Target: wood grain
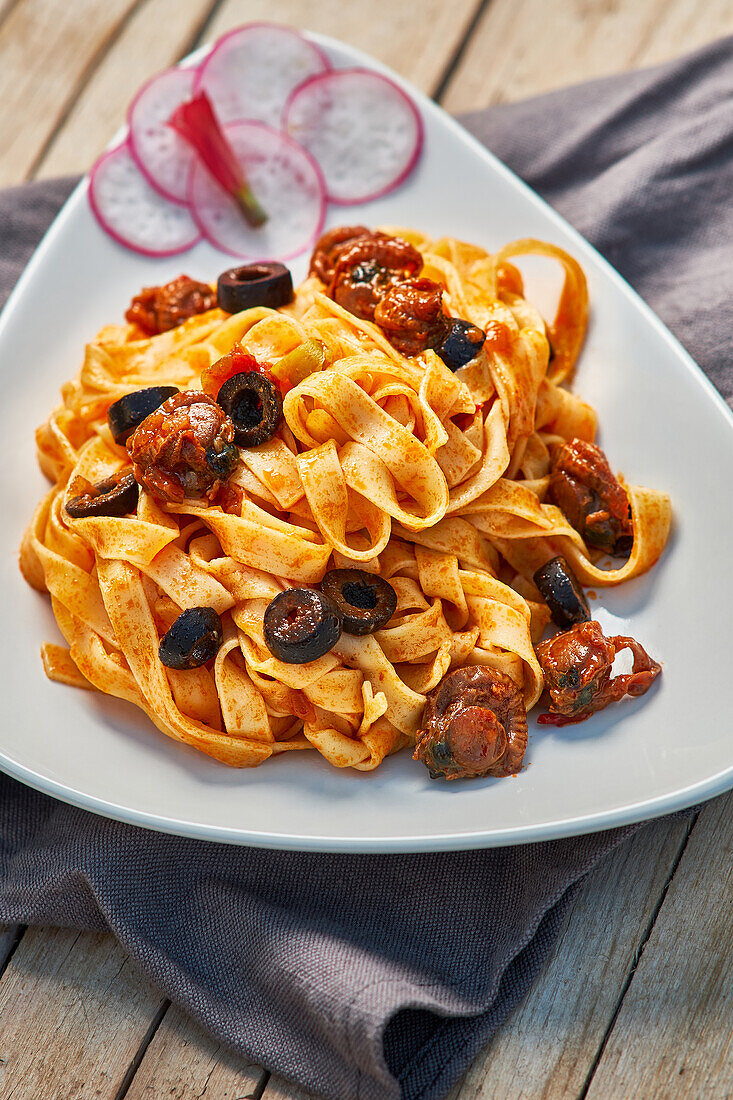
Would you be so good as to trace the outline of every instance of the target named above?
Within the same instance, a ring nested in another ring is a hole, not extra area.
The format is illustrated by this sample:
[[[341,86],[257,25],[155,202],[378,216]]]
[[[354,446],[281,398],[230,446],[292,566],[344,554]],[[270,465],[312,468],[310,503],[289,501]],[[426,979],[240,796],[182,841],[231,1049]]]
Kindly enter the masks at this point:
[[[580,1095],[582,1086],[595,1060],[637,950],[646,933],[660,895],[686,836],[687,822],[679,819],[652,823],[627,842],[591,875],[574,901],[552,955],[541,976],[512,1018],[476,1059],[458,1092],[458,1100],[485,1100],[495,1097],[517,1100],[559,1100]],[[642,1095],[631,1093],[608,1093],[612,1095]]]
[[[121,22],[132,6],[133,0],[73,0],[22,0],[9,13],[0,26],[0,130],[3,146],[0,162],[0,186],[21,181],[32,169],[50,137],[60,123],[75,92],[106,48]]]
[[[202,39],[209,41],[235,26],[252,19],[266,19],[329,33],[376,55],[428,92],[434,90],[458,48],[481,0],[456,0],[450,8],[440,0],[425,0],[417,21],[412,0],[376,0],[376,16],[366,25],[359,6],[326,1],[317,5],[305,0],[250,0],[225,3],[217,8],[213,22],[206,22],[214,0],[149,0],[136,8],[74,102],[57,133],[47,135],[45,149],[33,173],[43,178],[85,171],[124,120],[127,104],[146,78],[177,60]],[[167,27],[166,35],[149,34],[151,27]],[[390,26],[390,33],[385,36],[383,27]],[[84,33],[80,22],[77,34]]]
[[[301,1088],[286,1081],[277,1075],[273,1075],[268,1080],[266,1089],[262,1095],[262,1100],[321,1100],[317,1095],[306,1091]]]
[[[33,928],[25,933],[0,980],[0,1095],[5,1100],[82,1100],[96,1096],[112,1100],[163,999],[127,959],[110,935]]]
[[[733,1097],[733,969],[731,965],[733,894],[733,794],[706,805],[689,841],[619,1013],[588,1092],[588,1100],[604,1100],[608,1097],[704,1097],[709,1100]]]
[[[733,30],[733,4],[728,0],[627,0],[554,0],[550,6],[543,0],[492,0],[471,38],[444,99],[445,108],[456,113],[523,98],[577,82],[667,59]]]
[[[6,18],[9,13],[11,8],[19,1],[17,0],[0,0],[0,23]]]
[[[480,0],[423,0],[417,5],[414,0],[369,0],[368,4],[338,0],[248,0],[225,0],[213,19],[208,38],[214,37],[250,19],[269,19],[333,36],[361,49],[389,65],[424,91],[432,93],[438,85],[480,6]]]
[[[637,51],[632,57],[631,64],[635,66],[656,64],[669,60],[679,55],[681,51],[692,51],[717,38],[733,33],[733,5],[730,0],[678,0],[671,0],[665,5],[658,23],[650,26],[647,33],[638,44]]]
[[[137,8],[87,83],[62,126],[52,139],[35,172],[38,177],[60,176],[84,171],[90,166],[125,119],[126,110],[136,91],[150,76],[172,64],[188,52],[196,42],[212,8],[213,0],[149,0]],[[166,34],[150,34],[150,28],[166,27]]]
[[[206,1034],[189,1017],[176,1007],[171,1007],[147,1049],[126,1095],[126,1100],[198,1100],[205,1092],[216,1100],[241,1100],[261,1091],[267,1076],[265,1071],[227,1050]]]

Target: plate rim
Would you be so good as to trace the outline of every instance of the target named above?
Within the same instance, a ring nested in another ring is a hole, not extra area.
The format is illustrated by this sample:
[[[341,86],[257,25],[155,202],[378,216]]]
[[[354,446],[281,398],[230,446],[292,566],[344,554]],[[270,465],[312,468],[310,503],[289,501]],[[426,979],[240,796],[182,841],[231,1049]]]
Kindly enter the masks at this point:
[[[47,776],[9,758],[0,745],[0,770],[30,787],[75,807],[133,826],[192,839],[266,849],[359,854],[386,854],[477,849],[522,844],[578,836],[643,822],[691,807],[733,789],[733,764],[703,780],[669,793],[557,821],[470,832],[417,835],[338,837],[326,835],[281,833],[214,825],[153,814],[104,799]],[[483,158],[571,241],[581,258],[588,255],[672,351],[733,431],[733,412],[701,367],[634,288],[580,232],[438,104],[389,67],[355,47],[325,34],[303,31],[303,35],[325,49],[345,50],[356,63],[386,74],[414,99],[420,110],[434,118],[475,155]],[[35,249],[0,313],[0,347],[12,316],[47,252],[74,212],[88,185],[88,172],[77,183]],[[188,55],[177,64],[194,64],[213,47],[211,42]],[[106,147],[118,142],[126,127],[121,126]]]
[[[733,765],[714,777],[669,795],[627,805],[605,813],[605,820],[598,820],[603,814],[589,814],[567,819],[559,828],[554,823],[512,827],[487,833],[478,831],[463,834],[363,837],[348,838],[309,834],[303,836],[230,828],[148,814],[76,790],[8,760],[0,750],[0,771],[42,794],[49,795],[69,805],[121,823],[168,835],[207,842],[282,851],[303,851],[328,854],[380,855],[477,850],[573,838],[637,824],[642,825],[659,817],[695,808],[700,804],[725,793],[733,787]]]

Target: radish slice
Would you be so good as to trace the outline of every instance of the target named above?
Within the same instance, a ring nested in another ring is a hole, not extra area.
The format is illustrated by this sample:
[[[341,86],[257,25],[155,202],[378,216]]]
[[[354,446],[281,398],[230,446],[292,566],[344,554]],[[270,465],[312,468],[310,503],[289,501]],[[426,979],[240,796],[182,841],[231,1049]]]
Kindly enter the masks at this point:
[[[355,68],[329,72],[311,77],[293,92],[285,108],[283,119],[285,129],[314,156],[323,171],[329,200],[340,204],[351,205],[378,198],[397,187],[413,169],[421,152],[423,140],[423,125],[419,112],[408,96],[391,80],[373,71]]]
[[[175,202],[185,204],[188,175],[195,155],[193,150],[167,123],[176,108],[191,97],[196,77],[196,69],[169,69],[155,76],[142,87],[130,105],[128,117],[130,150],[140,169],[149,181],[165,197]]]
[[[274,127],[279,127],[283,108],[292,90],[310,76],[330,69],[330,62],[319,48],[292,29],[268,23],[251,23],[237,29],[222,37],[202,64],[197,78],[196,91],[204,90],[210,98],[220,122],[225,123],[245,119],[263,122]]]
[[[91,170],[88,195],[92,210],[103,229],[121,245],[148,256],[162,257],[184,252],[200,239],[200,234],[188,210],[165,199],[143,176],[133,158],[127,143],[123,143],[102,155]]]
[[[194,163],[189,182],[188,198],[192,213],[204,235],[217,247],[236,256],[254,259],[289,259],[303,252],[320,234],[325,215],[325,187],[320,170],[311,156],[286,134],[257,122],[241,121],[224,126],[223,131],[241,166],[252,191],[268,215],[267,223],[255,229],[246,222],[238,205],[219,185],[199,160]]]

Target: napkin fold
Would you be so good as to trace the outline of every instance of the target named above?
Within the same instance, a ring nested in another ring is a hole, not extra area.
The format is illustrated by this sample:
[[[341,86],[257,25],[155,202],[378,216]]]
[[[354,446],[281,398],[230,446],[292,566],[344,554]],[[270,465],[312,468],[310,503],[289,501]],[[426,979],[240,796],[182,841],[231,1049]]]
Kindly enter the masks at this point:
[[[411,855],[330,855],[254,850],[166,836],[98,817],[50,799],[3,776],[0,780],[0,920],[111,931],[147,975],[221,1041],[328,1100],[440,1100],[531,985],[552,945],[570,899],[583,876],[633,831],[634,827],[553,842],[484,851]],[[638,289],[692,353],[728,400],[733,394],[730,353],[733,312],[733,38],[726,38],[674,64],[598,81],[464,117],[465,125],[580,229]],[[0,302],[4,298],[74,181],[38,182],[0,194]]]

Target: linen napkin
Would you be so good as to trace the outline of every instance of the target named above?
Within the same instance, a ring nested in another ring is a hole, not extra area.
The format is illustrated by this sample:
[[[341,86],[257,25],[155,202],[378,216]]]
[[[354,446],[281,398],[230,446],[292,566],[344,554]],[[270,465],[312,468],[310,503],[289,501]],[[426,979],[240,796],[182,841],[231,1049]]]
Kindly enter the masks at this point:
[[[277,852],[231,847],[167,836],[89,815],[0,776],[0,920],[111,931],[151,979],[222,1042],[329,1100],[440,1100],[529,988],[551,947],[570,898],[583,876],[633,831],[633,827],[572,839],[496,850],[418,855],[356,856]],[[729,349],[733,317],[733,39],[728,38],[670,65],[570,88],[533,100],[469,115],[463,122],[597,245],[668,323],[729,400],[733,394]],[[73,182],[51,180],[0,194],[0,295],[2,301]]]

